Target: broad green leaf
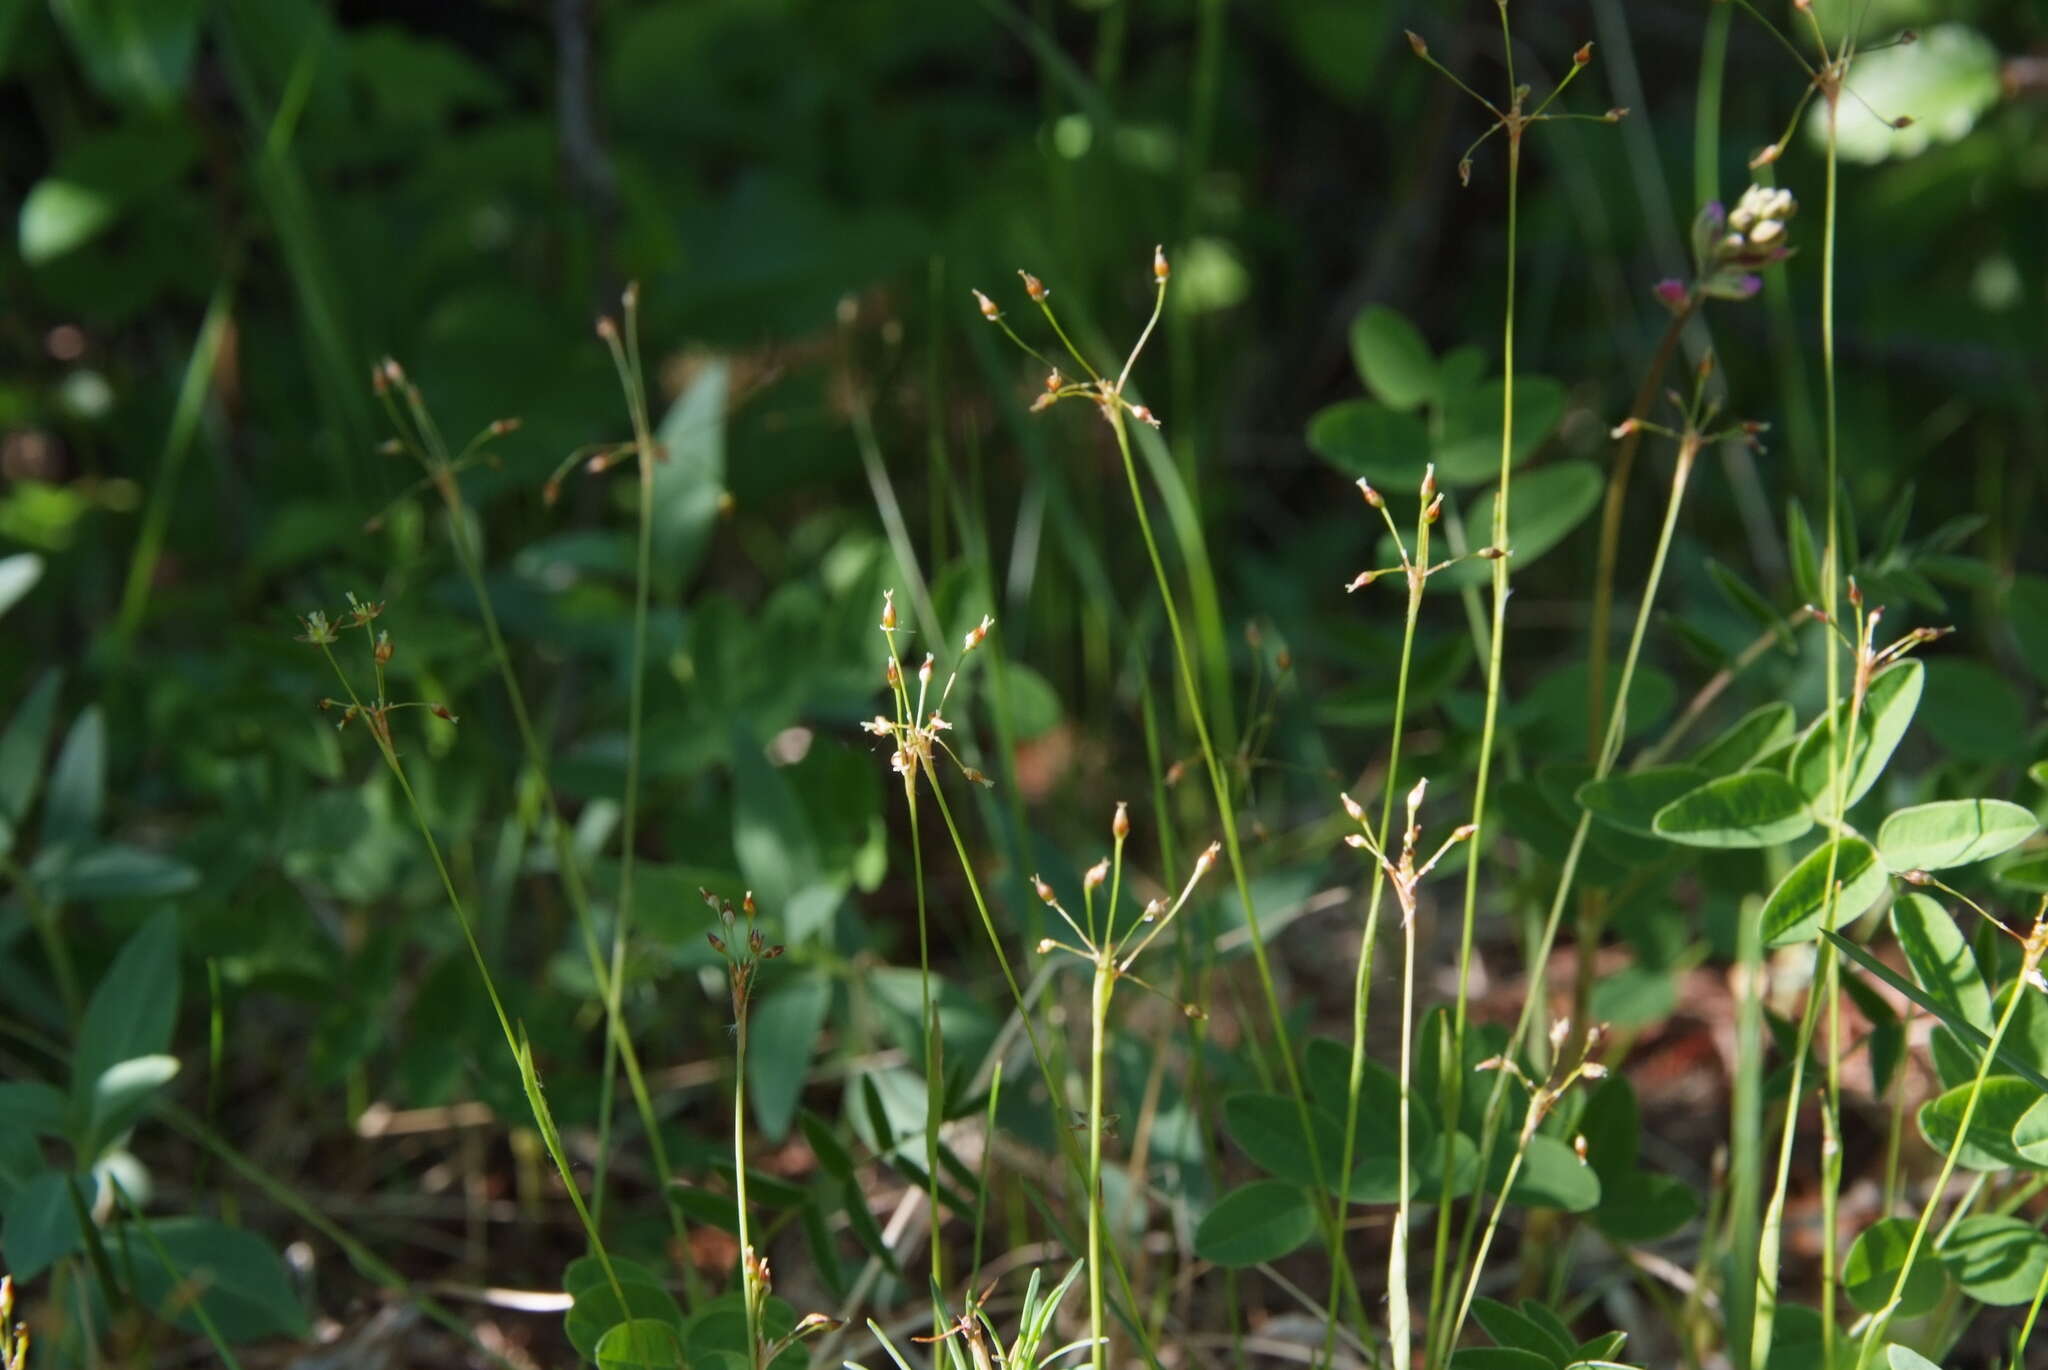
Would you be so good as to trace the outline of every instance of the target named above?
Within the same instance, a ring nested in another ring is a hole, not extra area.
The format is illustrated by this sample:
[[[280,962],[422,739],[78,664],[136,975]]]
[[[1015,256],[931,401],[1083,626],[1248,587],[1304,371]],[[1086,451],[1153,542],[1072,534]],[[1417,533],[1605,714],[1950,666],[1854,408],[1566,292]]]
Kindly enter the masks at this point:
[[[43,573],[44,561],[39,554],[24,552],[0,557],[0,617],[4,615],[32,589]]]
[[[1928,662],[1923,721],[1925,730],[1941,748],[1957,759],[2002,766],[2019,761],[2026,751],[2025,739],[2031,722],[2029,706],[2007,673],[1985,662],[1965,657],[1944,657]]]
[[[1599,1177],[1589,1164],[1580,1161],[1572,1145],[1545,1132],[1531,1137],[1509,1195],[1509,1202],[1532,1208],[1559,1208],[1571,1212],[1586,1212],[1600,1203],[1602,1192]],[[1511,1146],[1497,1146],[1489,1192],[1497,1192],[1512,1162]]]
[[[124,945],[92,994],[83,1020],[73,1061],[74,1098],[84,1099],[111,1067],[135,1058],[165,1053],[170,1044],[179,1002],[179,943],[176,913],[166,909],[152,917]]]
[[[66,901],[164,897],[186,892],[199,885],[199,871],[164,854],[125,844],[111,843],[97,846],[64,863],[46,882],[51,893]]]
[[[1504,382],[1497,377],[1454,393],[1447,374],[1445,396],[1441,409],[1442,435],[1434,451],[1444,483],[1477,483],[1499,479]],[[1557,381],[1544,376],[1517,375],[1514,391],[1512,465],[1520,465],[1555,428],[1564,409],[1565,390]],[[1486,525],[1468,525],[1468,533],[1484,541],[1491,518]],[[1520,476],[1511,495],[1511,505],[1519,505],[1523,488]],[[1451,482],[1444,473],[1460,472],[1461,482]]]
[[[95,705],[82,712],[68,733],[51,772],[43,809],[42,842],[46,849],[88,841],[98,827],[104,801],[106,757],[105,725],[101,709]]]
[[[1851,806],[1874,786],[1911,722],[1925,686],[1925,673],[1920,662],[1909,660],[1888,668],[1873,677],[1858,723],[1854,743],[1844,755],[1844,808]],[[1812,725],[1794,748],[1787,773],[1800,792],[1813,801],[1817,812],[1832,814],[1830,775],[1830,732],[1825,716]],[[1843,700],[1837,715],[1845,728],[1851,701]]]
[[[1893,902],[1890,921],[1903,953],[1922,989],[1946,1011],[1988,1035],[1992,1028],[1991,997],[1964,935],[1941,904],[1927,895],[1914,891]]]
[[[148,1221],[146,1228],[154,1243],[138,1232],[128,1238],[124,1268],[133,1268],[138,1298],[190,1334],[202,1333],[202,1325],[190,1301],[194,1289],[200,1291],[198,1301],[226,1340],[239,1343],[271,1337],[305,1337],[309,1331],[308,1319],[281,1257],[264,1239],[249,1231],[202,1218],[182,1217]]]
[[[2000,58],[1997,48],[1977,30],[1959,23],[1941,23],[1922,32],[1916,43],[1879,48],[1857,56],[1855,85],[1860,99],[1843,105],[1835,128],[1839,156],[1852,162],[1873,163],[1915,156],[1933,146],[1961,140],[2001,97]],[[1816,110],[1807,118],[1807,139],[1817,151],[1827,146],[1827,120]],[[1904,128],[1892,122],[1899,115],[1911,118]]]
[[[668,1322],[656,1319],[636,1318],[614,1325],[600,1339],[596,1348],[596,1361],[601,1370],[680,1370],[685,1365],[679,1330]]]
[[[1195,1250],[1204,1260],[1227,1267],[1243,1267],[1277,1259],[1307,1243],[1316,1233],[1316,1218],[1303,1188],[1280,1180],[1264,1180],[1245,1185],[1224,1196],[1202,1219],[1195,1232]]]
[[[767,917],[778,920],[791,943],[806,941],[822,933],[840,904],[844,887],[823,877],[818,845],[808,817],[789,782],[746,729],[738,726],[732,736],[733,793],[732,814],[733,848],[741,873]]]
[[[82,1148],[88,1159],[97,1160],[101,1151],[134,1123],[159,1088],[177,1075],[179,1067],[177,1059],[167,1055],[156,1054],[140,1056],[111,1066],[96,1081],[90,1101],[88,1121]]]
[[[1885,1347],[1886,1362],[1889,1370],[1942,1370],[1942,1368],[1910,1348],[1892,1342]]]
[[[56,176],[45,176],[34,185],[22,201],[18,224],[18,246],[23,262],[33,267],[55,259],[93,239],[117,218],[121,207],[119,199],[107,190]]]
[[[1438,374],[1435,359],[1419,332],[1405,317],[1385,305],[1368,306],[1354,321],[1349,332],[1352,356],[1362,381],[1381,402],[1396,410],[1412,410],[1437,398]]]
[[[54,668],[45,671],[19,704],[0,737],[0,828],[14,828],[25,818],[41,784],[44,758],[63,674]]]
[[[1459,1350],[1452,1357],[1450,1363],[1451,1370],[1556,1370],[1556,1363],[1545,1356],[1520,1348],[1502,1347],[1472,1347]]]
[[[1969,799],[1931,802],[1899,810],[1886,817],[1878,832],[1877,850],[1892,871],[1945,869],[1981,861],[2015,847],[2032,835],[2040,826],[2031,811],[2011,802],[1992,799]]]
[[[1572,1367],[1606,1365],[1614,1363],[1613,1358],[1620,1354],[1627,1341],[1627,1333],[1619,1331],[1614,1331],[1581,1343],[1575,1354],[1577,1358]]]
[[[1574,1343],[1557,1339],[1544,1327],[1513,1307],[1490,1298],[1481,1297],[1474,1300],[1471,1307],[1471,1317],[1498,1346],[1529,1351],[1542,1357],[1553,1366],[1570,1361],[1575,1351]]]
[[[1717,777],[1745,770],[1794,736],[1796,716],[1791,705],[1780,701],[1761,706],[1745,716],[1699,750],[1691,759],[1690,764],[1710,777]]]
[[[702,562],[725,494],[725,414],[729,382],[729,365],[717,358],[701,365],[661,422],[657,437],[664,458],[654,465],[651,557],[655,582],[673,592],[684,586]]]
[[[1732,605],[1774,636],[1782,646],[1790,650],[1793,645],[1790,629],[1784,620],[1762,595],[1732,570],[1711,557],[1705,562],[1708,573]]]
[[[1547,1304],[1535,1298],[1524,1298],[1518,1307],[1521,1314],[1547,1333],[1562,1351],[1565,1360],[1578,1359],[1577,1340],[1555,1311]]]
[[[1912,1220],[1901,1217],[1878,1220],[1863,1230],[1853,1243],[1843,1267],[1843,1283],[1849,1299],[1860,1310],[1869,1314],[1888,1304],[1900,1272],[1906,1269],[1906,1255],[1917,1224]],[[1913,1319],[1931,1310],[1948,1285],[1944,1270],[1931,1249],[1931,1242],[1923,1240],[1907,1273],[1895,1316]]]
[[[1653,828],[1659,835],[1686,845],[1715,848],[1755,848],[1788,842],[1804,834],[1814,822],[1802,795],[1783,777],[1769,770],[1744,771],[1716,779],[1667,804],[1655,814]]]
[[[1974,1171],[2048,1168],[2048,1163],[2035,1161],[2019,1149],[2014,1133],[2027,1114],[2044,1096],[2034,1085],[2015,1077],[1999,1075],[1986,1078],[1970,1119],[1968,1131],[1957,1153],[1957,1166]],[[1922,1106],[1917,1116],[1922,1134],[1938,1154],[1945,1156],[1955,1144],[1975,1081],[1956,1086]]]
[[[2048,1107],[2042,1107],[2048,1100],[2048,1096],[2037,1091],[2037,1097],[2011,1129],[2011,1142],[2026,1164],[2037,1169],[2048,1169]]]
[[[2048,892],[2048,854],[2022,859],[1993,872],[1994,879],[2012,887],[2037,893]]]
[[[1962,1219],[1937,1254],[1948,1272],[1971,1298],[1993,1307],[2030,1304],[2048,1271],[2048,1239],[2031,1223],[2012,1217],[1980,1215]]]
[[[0,1118],[36,1134],[56,1139],[68,1136],[69,1102],[63,1093],[51,1085],[38,1081],[0,1082]]]
[[[788,1135],[816,1046],[832,1001],[833,982],[824,974],[806,974],[769,992],[752,1008],[747,1066],[749,1101],[758,1127],[769,1140],[779,1142]]]
[[[718,1297],[696,1309],[683,1328],[686,1363],[694,1368],[730,1364],[730,1370],[746,1370],[753,1360],[748,1347],[746,1317],[741,1297],[736,1293]],[[763,1303],[759,1329],[764,1340],[772,1342],[788,1333],[796,1324],[795,1310],[785,1299],[771,1296]],[[807,1362],[804,1348],[794,1344],[772,1362],[773,1370],[794,1370]]]
[[[1315,1185],[1318,1159],[1322,1176],[1333,1174],[1341,1158],[1342,1123],[1316,1108],[1309,1111],[1315,1134],[1316,1155],[1312,1157],[1309,1140],[1301,1124],[1299,1103],[1290,1096],[1262,1093],[1238,1093],[1226,1099],[1224,1109],[1227,1130],[1233,1141],[1269,1176],[1303,1186]]]
[[[205,0],[53,0],[51,7],[84,73],[100,93],[119,103],[158,111],[171,109],[184,88],[198,42],[200,24],[207,8]]]
[[[1841,889],[1835,902],[1834,926],[1845,927],[1860,917],[1888,890],[1888,875],[1868,843],[1859,838],[1849,837],[1822,843],[1791,869],[1769,896],[1762,911],[1764,945],[1767,949],[1816,941],[1826,919],[1831,859],[1833,880]]]
[[[56,1261],[81,1247],[83,1239],[77,1220],[77,1211],[68,1188],[70,1177],[62,1171],[49,1170],[33,1178],[16,1190],[0,1220],[0,1254],[9,1273],[18,1281],[32,1280]],[[93,1181],[80,1181],[88,1204],[91,1199]]]
[[[2025,574],[2015,577],[2007,593],[2006,618],[2016,638],[2021,656],[2038,682],[2048,687],[2048,578]]]
[[[562,1290],[573,1298],[589,1289],[606,1284],[609,1278],[606,1272],[605,1261],[594,1255],[587,1255],[573,1260],[564,1270],[562,1277]],[[630,1280],[659,1285],[659,1277],[648,1267],[637,1262],[615,1256],[608,1256],[611,1269],[622,1282]]]
[[[1669,765],[1609,776],[1580,786],[1576,794],[1578,803],[1606,823],[1629,832],[1654,836],[1654,816],[1667,804],[1698,787],[1709,777],[1690,765]]]
[[[1309,447],[1347,477],[1362,477],[1397,495],[1408,495],[1418,486],[1431,454],[1427,428],[1417,416],[1398,412],[1374,400],[1354,399],[1329,406],[1312,415],[1305,434]],[[1449,479],[1450,473],[1439,469],[1439,479],[1447,484],[1471,483],[1486,479],[1486,473],[1466,473],[1462,482]]]
[[[1593,1213],[1593,1223],[1603,1234],[1622,1243],[1642,1243],[1656,1240],[1678,1231],[1699,1214],[1699,1196],[1692,1186],[1672,1176],[1635,1170],[1615,1180],[1602,1179],[1600,1201]]]
[[[1515,476],[1509,506],[1508,542],[1515,571],[1520,572],[1570,534],[1598,504],[1605,484],[1597,468],[1590,462],[1567,459]],[[1491,577],[1490,562],[1473,558],[1429,577],[1431,588],[1464,588],[1483,584]],[[1490,490],[1476,500],[1464,521],[1469,544],[1476,549],[1491,543],[1495,492]]]
[[[621,1275],[618,1289],[624,1296],[623,1306],[609,1281],[600,1280],[578,1292],[565,1318],[565,1331],[573,1346],[586,1360],[594,1358],[599,1341],[613,1326],[635,1319],[657,1320],[681,1332],[684,1324],[682,1311],[673,1296],[655,1283],[626,1279]]]

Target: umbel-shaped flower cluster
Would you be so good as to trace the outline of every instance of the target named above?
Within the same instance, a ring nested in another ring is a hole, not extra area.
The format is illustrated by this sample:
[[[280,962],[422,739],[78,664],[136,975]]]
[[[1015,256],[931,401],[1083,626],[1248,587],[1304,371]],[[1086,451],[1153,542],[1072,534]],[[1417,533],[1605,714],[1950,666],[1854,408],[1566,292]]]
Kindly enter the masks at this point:
[[[949,675],[936,702],[930,699],[929,688],[935,674],[935,657],[928,652],[917,670],[918,688],[914,704],[904,674],[895,638],[900,628],[892,591],[885,592],[880,628],[890,648],[883,674],[894,705],[894,718],[878,715],[861,726],[876,737],[887,737],[895,744],[891,757],[891,768],[903,778],[906,792],[913,791],[920,769],[935,777],[934,762],[939,753],[947,757],[969,781],[991,788],[994,782],[977,769],[964,763],[942,735],[952,727],[942,712],[959,675],[959,663]],[[965,635],[961,653],[963,660],[985,642],[994,620],[986,615]]]

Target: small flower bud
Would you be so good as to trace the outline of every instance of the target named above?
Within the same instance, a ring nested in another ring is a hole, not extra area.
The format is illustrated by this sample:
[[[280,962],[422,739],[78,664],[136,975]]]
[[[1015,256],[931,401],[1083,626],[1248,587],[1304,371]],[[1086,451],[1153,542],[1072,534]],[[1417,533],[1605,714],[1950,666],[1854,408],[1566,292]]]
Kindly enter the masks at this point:
[[[1433,462],[1426,465],[1425,472],[1419,488],[1419,498],[1426,503],[1437,493],[1437,482]]]
[[[1659,301],[1669,309],[1676,311],[1684,306],[1689,296],[1689,291],[1685,283],[1675,278],[1666,278],[1653,285],[1653,293]]]
[[[1900,873],[1900,879],[1915,886],[1925,886],[1933,883],[1933,877],[1924,869],[1915,868]]]
[[[743,895],[742,908],[746,917],[752,919],[757,916],[758,911],[753,892],[749,890]]]
[[[1576,66],[1583,66],[1591,62],[1594,45],[1590,40],[1574,53],[1573,61]]]
[[[523,420],[515,416],[496,419],[491,423],[490,430],[493,436],[503,436],[518,430],[523,424]]]
[[[978,289],[971,290],[981,312],[986,319],[992,322],[998,320],[1001,316],[1000,310],[992,300]]]
[[[1155,254],[1153,262],[1153,268],[1155,279],[1162,284],[1168,280],[1170,272],[1169,264],[1166,256],[1163,251],[1163,245],[1155,246]]]
[[[1048,394],[1055,392],[1063,385],[1064,379],[1059,371],[1055,368],[1048,375],[1045,382],[1045,389]]]
[[[1132,417],[1156,429],[1162,425],[1160,421],[1145,405],[1132,405],[1131,410]]]
[[[1112,831],[1114,839],[1120,842],[1128,838],[1131,829],[1126,802],[1118,801],[1112,821]]]
[[[1498,560],[1507,556],[1507,549],[1497,546],[1490,545],[1479,549],[1475,555],[1484,560]]]
[[[1404,30],[1412,51],[1416,56],[1426,58],[1429,53],[1428,46],[1422,37],[1412,30]]]
[[[1626,107],[1612,107],[1602,117],[1603,121],[1612,124],[1617,124],[1630,113],[1630,109]]]
[[[921,685],[928,685],[934,673],[935,667],[935,659],[932,654],[928,653],[919,668],[919,679]]]
[[[393,358],[387,357],[383,364],[383,372],[386,379],[391,385],[405,385],[406,377],[401,365]]]
[[[1776,143],[1766,146],[1753,155],[1748,164],[1750,169],[1756,169],[1776,162],[1782,154],[1782,145]]]
[[[1443,496],[1439,493],[1429,503],[1422,514],[1426,523],[1434,524],[1440,520],[1443,501]]]
[[[1384,498],[1372,486],[1366,478],[1361,477],[1356,483],[1366,503],[1371,507],[1376,509],[1383,508],[1385,503]]]
[[[1368,841],[1360,834],[1353,833],[1346,836],[1344,840],[1347,845],[1356,849],[1368,849]]]
[[[435,703],[430,705],[430,711],[434,716],[451,724],[459,723],[459,719],[451,712],[445,704]]]
[[[1369,570],[1361,573],[1345,586],[1346,592],[1351,593],[1370,586],[1378,577],[1380,572],[1373,570]]]
[[[618,335],[617,325],[609,316],[600,316],[595,325],[595,330],[600,339],[608,341],[616,339]]]
[[[1034,874],[1032,878],[1035,892],[1042,902],[1049,906],[1056,903],[1056,895],[1052,887],[1039,876]]]
[[[897,625],[897,615],[893,600],[893,590],[885,590],[885,601],[880,624],[882,631],[887,632],[893,631]]]
[[[1182,1011],[1190,1021],[1201,1021],[1207,1018],[1206,1011],[1197,1004],[1191,1002],[1182,1004]]]
[[[1571,1032],[1571,1021],[1569,1017],[1561,1017],[1554,1020],[1550,1027],[1548,1035],[1552,1050],[1560,1050]]]
[[[388,632],[380,632],[373,649],[373,655],[376,662],[381,665],[389,663],[392,659],[395,649],[390,640]]]
[[[980,622],[965,635],[963,652],[971,652],[985,642],[993,622],[992,617],[984,615]]]
[[[1613,427],[1610,431],[1610,437],[1619,440],[1637,432],[1641,429],[1642,423],[1638,418],[1630,417]]]
[[[1465,823],[1454,830],[1450,840],[1454,842],[1467,842],[1477,835],[1478,825],[1471,823]]]
[[[1353,821],[1363,823],[1367,821],[1367,816],[1362,806],[1347,793],[1340,794],[1340,799],[1347,814]]]
[[[1589,1080],[1597,1080],[1604,1079],[1609,1073],[1608,1068],[1603,1063],[1595,1061],[1585,1061],[1579,1070],[1583,1077]]]
[[[1044,937],[1037,943],[1036,950],[1041,955],[1050,953],[1057,944],[1052,937]]]
[[[885,684],[893,689],[900,683],[900,666],[893,656],[885,660]]]
[[[1042,302],[1048,297],[1050,293],[1040,280],[1028,272],[1020,269],[1018,273],[1023,280],[1027,293],[1034,302]]]
[[[1110,863],[1106,857],[1094,865],[1084,874],[1084,890],[1092,891],[1107,881],[1110,870]]]
[[[751,928],[748,934],[748,945],[750,953],[755,956],[760,956],[765,949],[765,942],[758,928]]]
[[[1220,842],[1212,842],[1201,854],[1198,858],[1195,867],[1195,877],[1199,879],[1213,867],[1221,852]]]
[[[1573,1141],[1573,1148],[1577,1158],[1582,1165],[1588,1164],[1588,1145],[1584,1134],[1575,1134]]]
[[[1143,922],[1153,922],[1166,913],[1167,907],[1163,900],[1155,897],[1147,903],[1142,914]]]
[[[722,956],[727,953],[727,947],[723,940],[714,933],[707,933],[707,940],[714,950]]]
[[[1863,596],[1859,585],[1854,575],[1847,578],[1847,586],[1846,595],[1852,606],[1861,607],[1863,603]]]

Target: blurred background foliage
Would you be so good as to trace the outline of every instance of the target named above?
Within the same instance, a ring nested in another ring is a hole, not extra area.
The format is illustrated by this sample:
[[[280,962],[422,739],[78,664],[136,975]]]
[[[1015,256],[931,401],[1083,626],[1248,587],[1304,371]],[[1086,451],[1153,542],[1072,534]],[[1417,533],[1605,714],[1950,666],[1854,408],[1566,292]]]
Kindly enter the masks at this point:
[[[1041,380],[978,317],[969,286],[1021,303],[1016,267],[1044,277],[1086,347],[1119,356],[1149,309],[1149,250],[1164,241],[1176,267],[1166,320],[1135,381],[1165,424],[1145,458],[1186,497],[1168,504],[1208,652],[1283,910],[1327,882],[1334,790],[1376,762],[1391,701],[1396,601],[1339,594],[1379,541],[1348,482],[1367,470],[1406,496],[1422,462],[1494,442],[1504,242],[1499,144],[1481,149],[1469,189],[1455,172],[1479,113],[1407,56],[1404,26],[1489,92],[1502,86],[1492,5],[1383,0],[992,0],[873,4],[817,0],[543,0],[433,5],[257,0],[0,0],[0,167],[17,227],[0,252],[0,545],[21,591],[0,623],[0,699],[10,710],[58,671],[55,737],[78,740],[78,792],[103,787],[86,825],[11,837],[12,861],[59,894],[88,984],[152,907],[176,901],[190,981],[215,964],[231,1043],[219,1098],[307,1128],[286,1170],[371,1103],[517,1102],[431,873],[388,784],[310,706],[330,686],[292,616],[354,592],[387,602],[401,689],[451,704],[460,729],[423,722],[405,745],[550,1073],[558,1113],[588,1119],[597,1081],[589,986],[534,831],[538,805],[436,502],[385,440],[369,369],[397,357],[456,443],[500,416],[521,420],[467,476],[497,601],[591,855],[616,861],[631,601],[631,479],[571,477],[552,508],[541,486],[567,453],[630,432],[593,320],[637,279],[663,437],[637,984],[706,964],[696,886],[756,888],[792,946],[766,1080],[875,1041],[916,1042],[916,982],[853,972],[915,956],[890,777],[856,722],[878,708],[880,591],[898,588],[921,648],[994,612],[1001,652],[977,680],[962,732],[1000,784],[981,802],[994,888],[1030,939],[1029,871],[1076,872],[1094,858],[1113,799],[1139,799],[1188,744],[1107,427],[1075,406],[1026,415]],[[1845,103],[1840,299],[1843,467],[1865,583],[1915,621],[1959,625],[1932,661],[1914,772],[2009,769],[2039,756],[2048,605],[2038,519],[2047,464],[2048,11],[2016,0],[1831,0],[1822,22],[1925,35],[1858,68],[1861,101],[1917,122],[1896,133]],[[1686,228],[1702,199],[1740,193],[1749,155],[1781,134],[1806,78],[1766,31],[1702,0],[1516,5],[1522,76],[1544,89],[1588,37],[1600,47],[1571,104],[1629,118],[1538,129],[1526,167],[1520,336],[1531,477],[1510,633],[1509,757],[1581,748],[1592,502],[1618,418],[1666,319],[1649,286],[1686,270]],[[1771,423],[1766,452],[1718,454],[1689,507],[1635,726],[1651,728],[1802,594],[1790,523],[1821,504],[1816,326],[1821,162],[1801,135],[1771,172],[1802,199],[1794,259],[1758,301],[1708,318],[1732,411]],[[1444,594],[1419,647],[1420,764],[1455,792],[1479,712],[1467,610]],[[681,1109],[719,1106],[686,1065],[721,1052],[714,1001],[639,991],[632,1008]],[[1352,323],[1371,305],[1410,320],[1448,379],[1422,410],[1361,382]],[[61,1023],[58,994],[19,898],[0,907],[11,1015]],[[1771,697],[1816,707],[1818,656],[1773,653],[1729,695],[1727,717]],[[1647,919],[1617,924],[1654,973],[1696,934]],[[1639,474],[1623,543],[1623,593],[1646,548],[1656,481]],[[1701,53],[1725,35],[1718,136],[1700,137]],[[1182,859],[1214,824],[1193,784],[1175,805]],[[767,1132],[788,1132],[798,1091],[757,1091]],[[984,1002],[961,993],[948,1033],[993,1030]],[[1502,801],[1536,844],[1543,794]],[[1669,1008],[1672,981],[1652,976],[1639,1020]]]

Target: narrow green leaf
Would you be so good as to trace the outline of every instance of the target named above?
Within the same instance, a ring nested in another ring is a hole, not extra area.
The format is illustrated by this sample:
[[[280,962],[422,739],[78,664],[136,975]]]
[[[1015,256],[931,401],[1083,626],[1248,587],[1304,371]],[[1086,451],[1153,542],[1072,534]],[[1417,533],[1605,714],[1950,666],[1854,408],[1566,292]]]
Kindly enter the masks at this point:
[[[1706,569],[1731,605],[1773,634],[1780,646],[1790,649],[1793,644],[1789,626],[1763,596],[1731,569],[1711,557],[1706,559]]]
[[[0,558],[0,617],[4,615],[30,591],[41,577],[44,567],[43,557],[35,553],[23,552]]]
[[[1526,1350],[1541,1356],[1552,1365],[1562,1364],[1572,1358],[1575,1349],[1572,1342],[1555,1339],[1549,1331],[1515,1308],[1490,1298],[1478,1297],[1471,1304],[1471,1317],[1499,1346]]]
[[[0,820],[17,827],[26,816],[42,781],[44,758],[63,674],[53,667],[42,674],[14,712],[4,734],[0,734]]]
[[[1822,933],[1831,945],[1861,968],[1940,1020],[1947,1031],[1979,1052],[1987,1048],[1990,1040],[1987,1034],[1965,1020],[1951,1007],[1900,975],[1864,948],[1837,933]],[[2008,1043],[2001,1043],[1996,1057],[1998,1064],[2043,1092],[2048,1094],[2048,1074],[2039,1070]]]
[[[45,848],[81,844],[93,835],[99,824],[104,799],[106,742],[104,716],[97,704],[83,711],[71,728],[51,772],[42,820],[42,842]]]
[[[1656,813],[1652,826],[1659,835],[1687,845],[1715,848],[1749,848],[1782,844],[1803,835],[1814,824],[1803,797],[1785,778],[1771,771],[1753,770],[1715,779],[1666,805]]]
[[[1899,810],[1886,817],[1879,830],[1876,848],[1892,871],[1939,870],[1984,860],[2017,846],[2035,833],[2040,825],[2030,810],[2006,801],[1991,799],[1967,799],[1931,802]]]

